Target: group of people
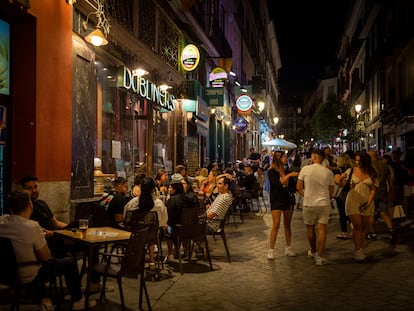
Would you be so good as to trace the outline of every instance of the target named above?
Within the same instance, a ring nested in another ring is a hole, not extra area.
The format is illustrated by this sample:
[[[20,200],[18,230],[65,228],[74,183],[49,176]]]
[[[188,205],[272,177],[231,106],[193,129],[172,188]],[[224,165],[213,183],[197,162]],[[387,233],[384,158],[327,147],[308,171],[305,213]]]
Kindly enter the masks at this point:
[[[413,171],[400,161],[401,153],[397,150],[392,152],[390,156],[386,155],[381,160],[375,150],[354,152],[350,151],[340,154],[335,162],[328,146],[322,150],[316,149],[311,150],[308,157],[297,161],[298,155],[291,155],[289,160],[287,154],[282,151],[273,151],[271,164],[267,172],[268,179],[270,184],[270,199],[273,223],[271,229],[268,256],[268,260],[273,260],[275,256],[274,248],[283,213],[285,239],[286,243],[284,254],[288,256],[296,256],[291,245],[291,223],[294,206],[300,204],[303,215],[303,220],[307,228],[307,236],[310,246],[307,256],[314,257],[316,265],[324,265],[329,263],[325,255],[327,227],[330,217],[332,206],[338,207],[341,232],[337,235],[337,239],[348,239],[348,227],[351,228],[354,247],[354,259],[359,262],[364,261],[366,257],[364,250],[365,239],[376,240],[375,226],[376,220],[380,217],[387,226],[391,243],[396,243],[396,236],[389,210],[393,205],[401,204],[405,207],[409,207],[403,200],[404,196],[402,184],[406,184]],[[411,215],[410,208],[406,211]],[[410,218],[407,223],[412,223]]]
[[[37,176],[25,175],[21,180],[20,184],[21,188],[13,191],[8,196],[8,205],[11,213],[0,216],[0,236],[11,240],[17,263],[22,263],[18,267],[18,275],[22,283],[33,283],[36,293],[36,297],[40,297],[40,311],[54,311],[53,301],[47,295],[46,284],[56,273],[64,276],[66,285],[72,299],[72,310],[83,310],[85,306],[85,299],[81,291],[81,282],[76,260],[63,251],[64,246],[53,239],[53,231],[66,228],[68,224],[56,218],[45,201],[39,199],[39,186]],[[94,307],[97,302],[93,299],[89,299],[89,307]],[[98,291],[99,283],[95,283],[93,287]]]

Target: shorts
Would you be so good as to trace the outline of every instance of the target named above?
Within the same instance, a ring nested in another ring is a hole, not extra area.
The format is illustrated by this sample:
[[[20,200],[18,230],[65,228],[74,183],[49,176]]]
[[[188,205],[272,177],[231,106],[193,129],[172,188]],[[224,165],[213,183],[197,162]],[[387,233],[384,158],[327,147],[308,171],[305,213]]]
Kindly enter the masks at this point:
[[[375,200],[375,210],[378,212],[384,212],[388,213],[388,209],[390,205],[388,201],[389,200]]]
[[[323,206],[303,206],[303,218],[305,225],[315,225],[319,223],[322,224],[328,224],[329,220],[330,213],[331,207],[330,205],[327,205]]]

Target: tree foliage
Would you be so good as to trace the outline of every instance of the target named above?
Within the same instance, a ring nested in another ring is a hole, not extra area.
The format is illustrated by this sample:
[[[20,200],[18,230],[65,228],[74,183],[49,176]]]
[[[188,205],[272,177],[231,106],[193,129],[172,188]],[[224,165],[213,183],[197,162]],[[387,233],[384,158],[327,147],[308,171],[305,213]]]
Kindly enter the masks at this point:
[[[340,103],[336,97],[329,97],[326,102],[322,102],[318,107],[311,121],[311,126],[313,135],[316,140],[321,142],[325,144],[331,144],[334,138],[340,136],[343,130],[346,129],[350,130],[353,128],[353,124],[354,120],[348,108],[344,105]]]

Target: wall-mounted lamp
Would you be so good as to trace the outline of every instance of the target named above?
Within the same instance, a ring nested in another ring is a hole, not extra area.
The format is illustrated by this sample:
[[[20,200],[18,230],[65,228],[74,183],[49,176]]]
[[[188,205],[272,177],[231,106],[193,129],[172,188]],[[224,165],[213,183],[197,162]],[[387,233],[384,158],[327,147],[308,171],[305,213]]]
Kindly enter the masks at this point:
[[[265,102],[263,100],[259,100],[257,103],[258,107],[258,109],[261,113],[264,109],[265,107]]]
[[[149,72],[144,69],[140,68],[136,68],[138,69],[134,69],[132,72],[133,75],[138,76],[143,76],[148,74]]]
[[[355,110],[358,115],[360,113],[362,109],[362,105],[360,104],[356,104],[355,106]]]
[[[279,121],[279,118],[278,117],[274,117],[273,120],[274,124],[277,125]]]
[[[164,92],[171,88],[173,88],[169,85],[164,83],[164,84],[159,85],[159,89]]]
[[[86,20],[82,24],[85,31],[88,31],[88,26],[89,16],[94,13],[97,19],[97,23],[94,30],[85,36],[85,41],[94,45],[94,46],[98,46],[107,45],[108,43],[107,37],[109,33],[109,29],[110,27],[109,22],[105,15],[104,10],[104,0],[96,0],[97,4],[96,11],[89,13]]]

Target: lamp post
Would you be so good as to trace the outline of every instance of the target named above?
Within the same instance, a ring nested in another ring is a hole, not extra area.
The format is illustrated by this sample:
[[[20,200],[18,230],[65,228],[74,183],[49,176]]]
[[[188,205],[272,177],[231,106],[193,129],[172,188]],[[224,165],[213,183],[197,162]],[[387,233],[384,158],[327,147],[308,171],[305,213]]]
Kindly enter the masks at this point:
[[[360,150],[360,146],[359,137],[358,131],[359,117],[360,114],[362,109],[362,105],[361,104],[357,104],[354,106],[355,112],[355,130],[354,137],[355,135],[356,144],[354,145],[354,149]]]

